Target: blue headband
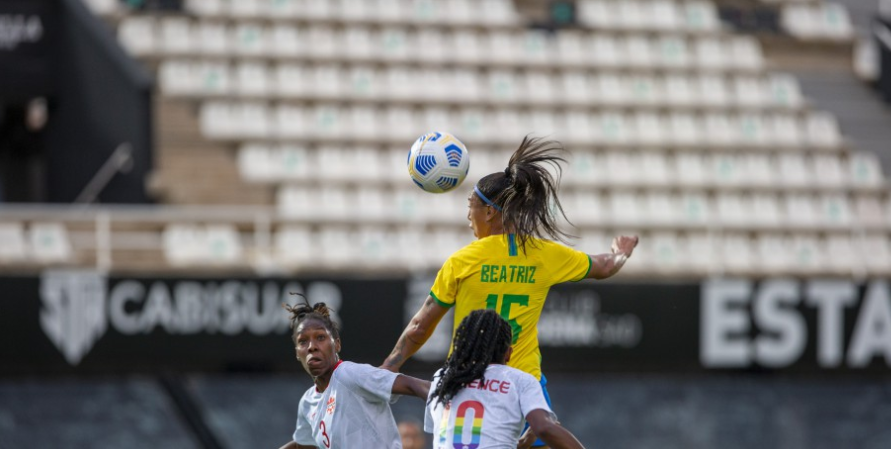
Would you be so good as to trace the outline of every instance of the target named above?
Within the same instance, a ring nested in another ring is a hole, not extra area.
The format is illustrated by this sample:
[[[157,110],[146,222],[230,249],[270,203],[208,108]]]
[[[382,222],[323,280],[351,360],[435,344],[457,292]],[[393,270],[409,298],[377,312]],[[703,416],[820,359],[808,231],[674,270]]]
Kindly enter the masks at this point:
[[[487,204],[495,209],[500,212],[502,211],[502,208],[497,205],[486,197],[479,189],[477,185],[474,188],[474,192]]]

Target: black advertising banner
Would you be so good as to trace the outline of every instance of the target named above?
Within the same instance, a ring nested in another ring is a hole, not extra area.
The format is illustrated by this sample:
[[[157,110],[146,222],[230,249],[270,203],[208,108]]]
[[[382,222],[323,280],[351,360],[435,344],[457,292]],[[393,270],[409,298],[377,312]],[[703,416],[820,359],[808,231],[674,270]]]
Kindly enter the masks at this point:
[[[0,277],[0,374],[143,372],[178,370],[298,370],[283,302],[298,301],[290,292],[305,293],[312,302],[324,301],[337,311],[336,319],[342,326],[343,358],[378,365],[390,351],[404,327],[426,297],[433,279],[428,276],[392,279],[170,279],[111,277],[89,271],[46,271],[39,277]],[[879,279],[858,283],[842,279],[712,279],[697,283],[627,283],[587,281],[553,287],[538,326],[545,373],[616,371],[713,372],[744,370],[776,370],[786,372],[813,372],[888,373],[891,362],[891,293],[888,282]],[[404,366],[407,371],[433,373],[448,353],[453,318],[450,311],[426,345]]]
[[[24,100],[38,96],[44,96],[51,93],[51,66],[53,46],[52,39],[55,33],[56,19],[56,7],[51,0],[2,0],[0,4],[0,68],[0,99]]]

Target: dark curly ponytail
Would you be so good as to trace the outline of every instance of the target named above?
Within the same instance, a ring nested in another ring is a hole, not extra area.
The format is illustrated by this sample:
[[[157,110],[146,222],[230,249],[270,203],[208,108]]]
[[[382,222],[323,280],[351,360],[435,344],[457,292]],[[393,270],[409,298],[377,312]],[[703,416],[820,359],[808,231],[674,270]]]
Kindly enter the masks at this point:
[[[454,349],[443,366],[439,380],[431,397],[431,401],[435,400],[446,405],[462,389],[475,380],[484,381],[485,370],[490,364],[503,362],[512,340],[512,331],[509,323],[492,310],[485,309],[472,311],[460,324],[453,339]]]

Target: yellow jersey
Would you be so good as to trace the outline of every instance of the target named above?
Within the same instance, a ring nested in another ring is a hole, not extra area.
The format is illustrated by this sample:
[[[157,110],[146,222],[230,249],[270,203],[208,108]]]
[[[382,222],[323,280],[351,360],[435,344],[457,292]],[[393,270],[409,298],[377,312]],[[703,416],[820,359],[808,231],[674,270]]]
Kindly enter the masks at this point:
[[[568,281],[578,281],[586,278],[591,268],[591,260],[587,254],[552,241],[530,238],[527,242],[525,253],[517,248],[515,234],[499,234],[477,240],[452,254],[440,269],[430,294],[442,307],[455,307],[453,335],[459,324],[471,311],[481,309],[493,309],[511,324],[513,335],[513,352],[508,365],[528,373],[541,380],[541,355],[539,347],[537,325],[549,290],[552,285]]]

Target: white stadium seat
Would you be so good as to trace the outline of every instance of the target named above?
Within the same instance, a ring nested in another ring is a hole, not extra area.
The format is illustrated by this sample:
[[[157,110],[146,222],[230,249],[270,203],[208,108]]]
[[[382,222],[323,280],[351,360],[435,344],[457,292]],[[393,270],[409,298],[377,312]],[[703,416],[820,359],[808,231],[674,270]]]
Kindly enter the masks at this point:
[[[271,52],[268,38],[270,33],[267,27],[258,23],[248,22],[238,22],[233,30],[231,30],[231,50],[240,55],[249,55],[258,56],[265,55]]]
[[[173,265],[192,265],[207,261],[209,254],[209,247],[207,244],[207,236],[206,229],[202,226],[191,224],[170,224],[164,229],[162,238],[166,260]]]
[[[861,187],[878,187],[885,183],[880,162],[875,154],[871,153],[854,151],[849,158],[849,178],[854,186]]]
[[[818,226],[819,222],[818,213],[818,207],[814,199],[806,194],[792,193],[785,195],[784,204],[785,215],[787,223],[795,227],[803,227],[808,228]]]
[[[493,70],[488,73],[487,86],[488,84],[487,96],[491,101],[502,102],[512,102],[516,100],[520,97],[518,92],[519,90],[518,81],[516,75],[512,72],[504,70]]]
[[[27,246],[28,246],[25,236],[25,230],[22,223],[14,222],[2,222],[0,225],[0,264],[5,263],[12,263],[24,261],[28,256]]]
[[[301,106],[283,104],[274,109],[272,126],[275,136],[281,138],[306,138],[309,134],[309,120],[307,111]]]
[[[236,90],[240,95],[251,96],[265,96],[271,93],[272,85],[271,77],[267,68],[264,64],[256,62],[241,62],[235,66],[235,80]]]
[[[274,56],[286,58],[292,58],[300,56],[306,49],[302,45],[305,40],[305,36],[301,35],[300,30],[294,26],[283,24],[276,24],[271,28],[269,37],[270,43],[270,51]]]
[[[312,233],[308,226],[300,225],[286,225],[277,231],[274,236],[274,251],[276,260],[281,263],[288,265],[310,266],[318,262],[318,256],[321,252],[316,247],[316,238]]]
[[[191,23],[188,19],[177,17],[169,17],[161,20],[160,26],[161,38],[160,42],[162,51],[167,54],[186,54],[196,50],[195,45],[196,41]]]
[[[716,31],[720,26],[720,20],[719,20],[716,6],[713,2],[696,0],[684,2],[683,22],[686,29],[693,31]]]
[[[883,228],[887,224],[885,207],[878,197],[872,196],[857,196],[854,201],[854,207],[856,219],[856,223],[859,227],[874,228]]]
[[[219,224],[207,225],[206,233],[207,259],[208,263],[221,264],[237,264],[242,258],[242,247],[237,229],[233,225]]]
[[[232,51],[234,42],[232,40],[229,27],[224,23],[212,21],[202,21],[198,24],[197,35],[197,47],[203,54],[210,55],[224,55]]]
[[[805,123],[806,134],[808,137],[808,143],[815,148],[837,148],[842,144],[838,123],[834,115],[829,112],[811,112],[807,117]]]
[[[156,25],[154,18],[143,16],[137,16],[133,17],[125,17],[118,27],[118,38],[124,47],[132,54],[137,56],[154,54],[157,50],[159,43],[154,34]]]

